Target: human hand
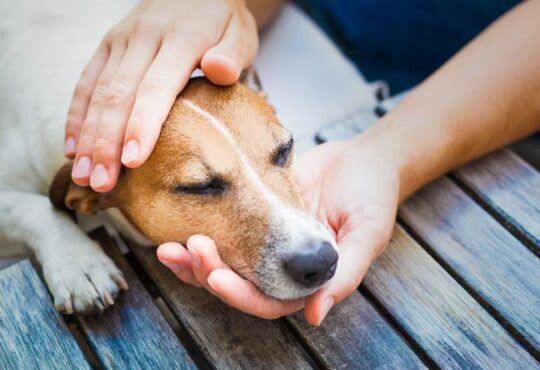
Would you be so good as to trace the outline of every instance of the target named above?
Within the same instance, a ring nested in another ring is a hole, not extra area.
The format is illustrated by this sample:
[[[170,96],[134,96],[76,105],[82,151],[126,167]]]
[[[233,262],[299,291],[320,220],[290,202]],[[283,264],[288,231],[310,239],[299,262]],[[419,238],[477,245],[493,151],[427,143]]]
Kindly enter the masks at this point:
[[[384,249],[391,237],[394,225],[399,195],[398,173],[391,162],[378,155],[382,150],[370,150],[375,146],[362,146],[362,139],[353,141],[324,144],[304,155],[297,166],[297,179],[300,186],[309,212],[334,230],[338,243],[340,258],[335,276],[321,289],[305,300],[285,301],[272,298],[259,291],[252,283],[240,277],[226,266],[220,259],[214,243],[206,237],[194,236],[188,241],[187,249],[176,243],[166,243],[158,248],[158,258],[184,282],[205,288],[228,304],[242,311],[267,319],[280,317],[299,310],[305,305],[305,315],[308,322],[314,325],[320,324],[332,306],[352,293],[357,288],[372,262]]]
[[[243,0],[211,0],[200,2],[193,0],[145,0],[106,35],[78,81],[69,110],[65,134],[64,153],[69,158],[75,158],[72,176],[74,182],[81,186],[91,186],[95,191],[106,192],[115,186],[122,163],[131,168],[140,166],[149,156],[157,140],[161,127],[176,97],[186,84],[195,68],[199,65],[207,78],[218,85],[228,85],[236,82],[242,69],[250,65],[258,48],[257,27]]]
[[[267,319],[275,319],[300,310],[304,304],[304,299],[290,300],[279,300],[262,293],[253,283],[244,279],[230,269],[226,264],[221,261],[214,243],[210,238],[196,234],[187,241],[187,249],[177,243],[164,243],[157,250],[158,259],[164,264],[179,278],[186,283],[199,287],[203,287],[229,305],[246,313]]]
[[[320,325],[332,307],[351,294],[357,289],[372,263],[384,250],[392,236],[400,195],[399,167],[385,154],[385,148],[375,142],[370,135],[362,135],[350,141],[326,143],[317,147],[304,155],[297,165],[297,181],[301,189],[307,210],[311,214],[330,227],[335,234],[339,252],[339,260],[335,275],[327,284],[306,299],[304,311],[306,319],[311,325]]]

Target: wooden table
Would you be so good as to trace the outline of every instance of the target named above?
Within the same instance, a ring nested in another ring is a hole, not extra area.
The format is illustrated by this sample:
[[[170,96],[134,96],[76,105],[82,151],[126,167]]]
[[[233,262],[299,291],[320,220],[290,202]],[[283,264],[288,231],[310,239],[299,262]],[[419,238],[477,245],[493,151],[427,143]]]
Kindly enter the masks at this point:
[[[396,231],[386,251],[371,268],[360,289],[334,309],[320,328],[311,327],[305,323],[301,313],[277,320],[267,321],[248,316],[226,306],[203,290],[184,285],[156,260],[154,251],[127,244],[122,239],[109,237],[102,228],[93,233],[127,276],[130,288],[113,308],[102,315],[90,317],[63,317],[56,313],[46,288],[29,261],[20,262],[0,272],[0,369],[97,368],[135,369],[210,368],[226,369],[381,368],[435,368],[538,369],[540,363],[540,174],[511,151],[502,150],[464,167],[434,182],[408,200],[400,209]],[[320,133],[319,141],[352,135],[370,123],[365,111],[358,113]]]

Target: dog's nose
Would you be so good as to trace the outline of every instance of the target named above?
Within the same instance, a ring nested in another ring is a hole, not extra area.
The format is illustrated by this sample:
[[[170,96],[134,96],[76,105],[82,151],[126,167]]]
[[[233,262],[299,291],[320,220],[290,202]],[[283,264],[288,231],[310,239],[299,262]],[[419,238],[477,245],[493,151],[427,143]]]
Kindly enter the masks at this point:
[[[338,257],[336,250],[327,240],[314,247],[312,245],[303,249],[285,260],[284,267],[287,272],[295,281],[308,288],[319,286],[331,278],[335,273]]]

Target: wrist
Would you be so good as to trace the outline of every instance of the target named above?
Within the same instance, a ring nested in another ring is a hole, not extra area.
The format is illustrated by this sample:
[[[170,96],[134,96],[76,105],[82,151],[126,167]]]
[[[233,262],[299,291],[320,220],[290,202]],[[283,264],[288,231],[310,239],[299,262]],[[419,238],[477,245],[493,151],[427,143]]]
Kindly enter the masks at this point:
[[[384,163],[385,168],[389,168],[396,172],[399,183],[399,199],[400,203],[421,187],[445,171],[445,158],[449,155],[443,151],[445,137],[445,133],[438,133],[422,129],[422,122],[432,122],[426,117],[417,117],[402,111],[387,115],[378,121],[370,128],[352,140],[353,145],[368,153],[372,157],[376,157]]]

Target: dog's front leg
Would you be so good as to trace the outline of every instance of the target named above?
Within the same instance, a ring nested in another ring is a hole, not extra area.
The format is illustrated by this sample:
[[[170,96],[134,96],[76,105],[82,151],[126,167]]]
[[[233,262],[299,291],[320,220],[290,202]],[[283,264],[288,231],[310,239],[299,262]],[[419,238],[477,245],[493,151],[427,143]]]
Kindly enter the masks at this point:
[[[57,309],[65,313],[86,313],[99,312],[113,304],[119,289],[128,289],[120,271],[97,243],[92,240],[64,213],[53,208],[48,197],[34,193],[12,192],[0,192],[0,233],[11,240],[25,242],[34,252],[43,269],[44,277],[53,296]]]

